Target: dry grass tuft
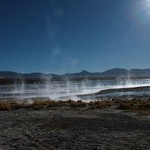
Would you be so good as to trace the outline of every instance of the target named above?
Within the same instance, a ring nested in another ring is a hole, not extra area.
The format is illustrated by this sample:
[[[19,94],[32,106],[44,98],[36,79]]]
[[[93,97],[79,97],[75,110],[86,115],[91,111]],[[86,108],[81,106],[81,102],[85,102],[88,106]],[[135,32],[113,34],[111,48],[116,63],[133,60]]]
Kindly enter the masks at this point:
[[[114,108],[116,108],[122,110],[130,110],[132,111],[137,110],[135,111],[140,110],[145,111],[150,110],[150,100],[141,100],[137,99],[129,100],[118,100],[118,99],[111,101],[110,100],[94,101],[89,102],[89,103],[81,101],[82,100],[74,101],[70,100],[66,101],[57,101],[47,100],[37,99],[33,99],[31,104],[27,101],[11,100],[1,100],[0,103],[0,109],[1,111],[5,111],[13,109],[22,109],[20,108],[29,109],[27,108],[34,109],[42,109],[49,108],[54,109],[63,108],[78,108],[97,109]]]
[[[76,101],[72,101],[68,104],[71,104],[69,106],[73,108],[83,108],[87,106],[87,103],[85,102],[80,101],[74,102]]]
[[[132,100],[118,100],[114,103],[116,103],[117,106],[118,104],[118,109],[124,110],[128,109],[133,110],[146,110],[150,109],[150,101],[148,100],[144,100],[134,99]]]
[[[41,109],[45,107],[46,107],[46,105],[45,101],[39,100],[33,100],[32,107],[35,109]]]
[[[11,99],[11,101],[5,100],[4,101],[0,101],[0,110],[2,111],[14,109],[19,109],[24,107],[26,105],[23,103],[17,103],[16,101],[12,101]]]
[[[90,109],[100,109],[107,108],[111,107],[112,103],[111,105],[111,101],[105,100],[106,101],[102,100],[104,101],[92,101],[88,103],[90,104],[88,104]]]
[[[2,111],[6,111],[11,109],[11,107],[10,103],[9,103],[6,101],[0,101],[0,110]]]
[[[34,100],[32,104],[32,107],[35,109],[41,109],[50,107],[54,107],[57,106],[57,102],[56,101],[46,100],[47,101],[39,100]]]
[[[142,110],[149,109],[150,109],[150,101],[140,101],[140,103],[138,105],[138,109]]]

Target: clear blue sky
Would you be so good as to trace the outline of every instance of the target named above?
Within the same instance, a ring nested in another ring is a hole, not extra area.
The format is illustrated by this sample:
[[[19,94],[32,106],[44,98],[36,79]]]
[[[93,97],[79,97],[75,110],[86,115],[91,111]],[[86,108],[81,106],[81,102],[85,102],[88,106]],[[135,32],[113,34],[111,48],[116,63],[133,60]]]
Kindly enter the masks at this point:
[[[3,71],[7,70],[21,72],[36,72],[57,73],[62,74],[66,72],[78,72],[84,69],[93,72],[100,72],[108,69],[117,67],[130,69],[131,68],[150,68],[150,0],[0,0],[0,70]]]

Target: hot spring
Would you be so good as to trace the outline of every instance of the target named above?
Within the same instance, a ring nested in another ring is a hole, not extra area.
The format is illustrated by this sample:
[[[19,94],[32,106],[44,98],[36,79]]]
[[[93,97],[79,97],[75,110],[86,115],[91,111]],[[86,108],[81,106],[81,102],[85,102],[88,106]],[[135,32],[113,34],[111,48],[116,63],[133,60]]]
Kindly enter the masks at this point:
[[[92,94],[92,96],[96,93],[103,90],[116,89],[114,93],[114,91],[110,92],[111,91],[96,95],[96,97],[111,97],[129,95],[138,95],[136,96],[143,95],[150,95],[150,87],[149,89],[150,83],[150,79],[135,79],[131,80],[127,79],[129,80],[94,80],[74,81],[48,81],[43,83],[37,84],[25,84],[22,80],[22,84],[4,85],[0,85],[0,98],[2,99],[6,99],[13,98],[23,100],[21,99],[41,98],[48,98],[52,100],[66,100],[70,99],[75,100],[80,99],[82,95],[86,97],[87,94],[89,99],[90,97],[91,99],[90,94]],[[145,87],[146,85],[147,87],[140,91],[132,90],[127,90],[127,92],[117,91],[117,89],[124,88]]]

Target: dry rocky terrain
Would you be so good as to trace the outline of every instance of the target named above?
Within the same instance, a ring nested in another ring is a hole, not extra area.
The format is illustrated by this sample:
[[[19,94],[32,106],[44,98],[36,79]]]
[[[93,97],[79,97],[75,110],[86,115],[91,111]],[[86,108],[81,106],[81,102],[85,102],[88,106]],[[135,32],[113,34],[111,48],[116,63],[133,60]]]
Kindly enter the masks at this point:
[[[150,140],[150,118],[149,99],[144,104],[140,100],[124,101],[120,102],[119,100],[116,100],[104,102],[95,102],[85,103],[80,101],[76,102],[70,101],[65,102],[41,101],[37,100],[30,104],[17,103],[12,101],[6,102],[1,102],[0,105],[0,149],[3,150],[149,150]]]

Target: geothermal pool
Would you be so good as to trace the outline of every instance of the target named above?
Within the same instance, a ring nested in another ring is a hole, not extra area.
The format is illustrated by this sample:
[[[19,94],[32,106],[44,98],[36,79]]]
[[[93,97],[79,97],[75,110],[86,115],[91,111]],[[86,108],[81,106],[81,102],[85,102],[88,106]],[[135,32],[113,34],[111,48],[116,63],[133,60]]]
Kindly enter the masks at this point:
[[[146,88],[136,91],[136,88],[133,92],[133,90],[128,90],[125,92],[118,90],[101,93],[95,95],[96,98],[107,97],[113,97],[135,95],[139,96],[144,95],[149,95],[150,97],[150,79],[136,79],[132,80],[128,79],[129,80],[94,80],[74,81],[51,81],[45,82],[41,84],[25,84],[22,80],[22,84],[4,85],[0,85],[0,98],[3,99],[15,98],[16,99],[21,99],[40,98],[40,97],[44,98],[48,98],[54,100],[66,100],[70,99],[75,100],[83,98],[86,98],[86,95],[88,95],[87,97],[92,99],[94,94],[103,90],[116,89],[125,88],[129,89],[133,87],[146,87]],[[92,97],[89,97],[91,93]]]

